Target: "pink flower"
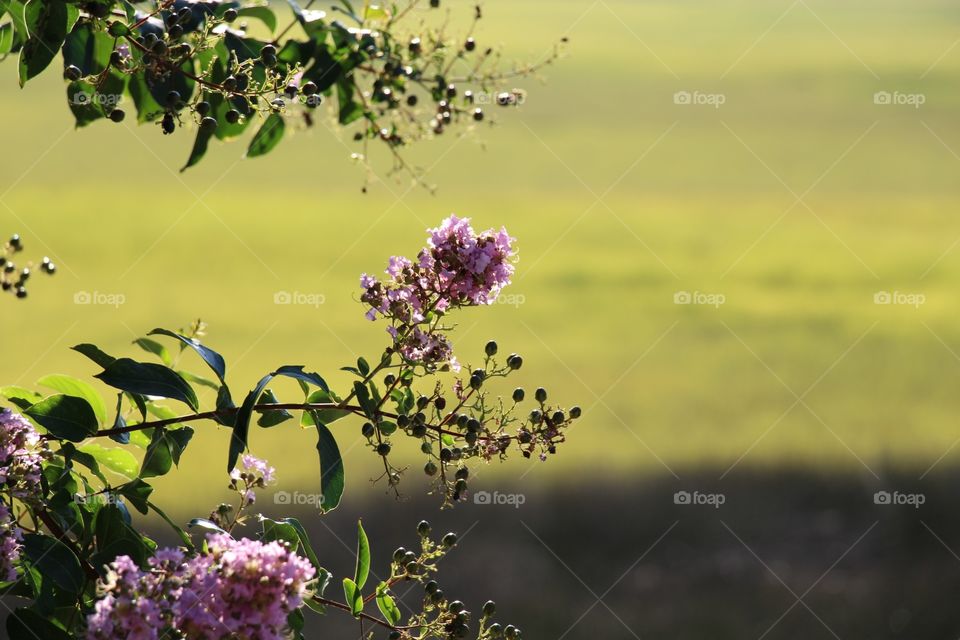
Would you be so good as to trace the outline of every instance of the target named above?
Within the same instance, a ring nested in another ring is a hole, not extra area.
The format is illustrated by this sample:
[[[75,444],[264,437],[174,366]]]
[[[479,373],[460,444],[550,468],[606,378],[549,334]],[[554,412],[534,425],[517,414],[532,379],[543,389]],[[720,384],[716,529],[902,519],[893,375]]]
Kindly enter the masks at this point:
[[[392,321],[388,331],[394,339],[395,349],[409,361],[431,367],[442,365],[455,366],[451,345],[430,314],[443,314],[454,308],[493,303],[503,288],[508,285],[514,272],[512,239],[505,230],[476,233],[466,219],[452,215],[435,228],[428,231],[427,246],[418,253],[416,262],[397,256],[390,258],[385,280],[381,281],[367,274],[361,275],[361,300],[369,306],[365,316],[374,321],[379,315]]]

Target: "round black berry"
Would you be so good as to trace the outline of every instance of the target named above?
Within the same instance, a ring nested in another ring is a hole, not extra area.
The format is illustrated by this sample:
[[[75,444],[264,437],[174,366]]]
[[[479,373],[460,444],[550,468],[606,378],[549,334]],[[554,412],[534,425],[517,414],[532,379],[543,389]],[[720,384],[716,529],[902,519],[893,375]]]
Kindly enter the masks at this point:
[[[237,19],[238,13],[236,9],[231,8],[226,10],[223,17],[226,22],[231,23]]]
[[[125,117],[125,113],[122,109],[116,108],[109,113],[109,119],[115,123],[119,123],[123,121]]]
[[[68,65],[64,70],[64,79],[71,81],[75,81],[79,79],[82,75],[81,70],[77,67],[73,65]]]
[[[204,117],[200,123],[200,130],[207,134],[212,134],[216,130],[217,126],[217,122],[215,118],[209,117]]]
[[[512,355],[508,357],[507,363],[510,368],[514,370],[520,369],[523,363],[522,357],[516,354],[512,354]]]
[[[240,118],[240,112],[234,109],[230,109],[224,116],[226,121],[231,124],[234,124],[238,122]]]
[[[518,388],[514,390],[512,397],[513,401],[518,403],[523,401],[525,396],[525,392],[523,388]]]
[[[390,445],[386,443],[382,443],[377,446],[376,450],[379,455],[386,457],[390,453],[391,449]]]
[[[464,45],[464,49],[469,52],[475,51],[476,47],[476,43],[474,38],[470,37],[465,41]]]

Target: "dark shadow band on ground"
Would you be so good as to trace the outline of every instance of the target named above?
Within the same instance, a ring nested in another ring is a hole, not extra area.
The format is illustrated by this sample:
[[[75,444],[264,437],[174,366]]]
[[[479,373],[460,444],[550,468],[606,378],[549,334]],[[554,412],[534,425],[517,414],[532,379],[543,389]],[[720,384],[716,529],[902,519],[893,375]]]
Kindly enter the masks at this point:
[[[357,519],[361,514],[373,548],[373,579],[384,576],[394,547],[417,545],[416,526],[421,517],[430,520],[436,534],[457,530],[461,541],[443,562],[439,582],[447,595],[464,601],[470,611],[478,611],[488,597],[497,601],[499,621],[520,626],[526,639],[579,640],[647,638],[734,640],[894,638],[933,639],[960,637],[960,479],[960,469],[940,468],[918,480],[923,471],[884,472],[882,482],[869,473],[840,475],[798,470],[760,470],[743,467],[719,481],[720,472],[682,472],[680,481],[672,476],[618,480],[582,477],[578,484],[513,490],[500,486],[497,493],[481,494],[485,483],[477,478],[475,493],[454,509],[441,512],[436,496],[413,495],[415,482],[408,483],[409,499],[400,502],[375,492],[364,498],[353,496],[344,506],[321,518],[316,511],[276,504],[266,494],[258,506],[270,516],[297,515],[307,527],[319,557],[335,575],[327,595],[340,599],[342,577],[352,575]],[[347,615],[332,611],[307,638],[357,639],[360,626]],[[403,613],[418,607],[424,590],[414,582],[399,584]],[[156,531],[161,542],[172,542],[164,532]]]

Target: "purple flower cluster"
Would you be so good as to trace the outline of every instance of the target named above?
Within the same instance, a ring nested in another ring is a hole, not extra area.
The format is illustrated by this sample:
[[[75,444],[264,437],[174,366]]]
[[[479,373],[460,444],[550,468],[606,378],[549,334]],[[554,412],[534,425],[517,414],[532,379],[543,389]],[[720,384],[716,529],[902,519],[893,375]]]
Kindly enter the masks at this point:
[[[177,549],[161,549],[151,561],[147,570],[141,570],[128,556],[119,556],[111,566],[106,579],[102,584],[103,597],[96,603],[94,612],[88,617],[88,640],[103,640],[122,637],[128,640],[155,640],[161,637],[181,637],[199,640],[220,640],[224,638],[241,638],[245,640],[279,640],[287,636],[287,615],[302,605],[315,571],[311,564],[278,542],[263,543],[247,539],[236,540],[227,534],[210,534],[207,538],[207,553],[189,558]]]
[[[492,304],[503,288],[509,284],[514,270],[512,240],[505,229],[475,232],[467,219],[451,215],[438,227],[429,231],[427,246],[420,251],[415,262],[403,257],[392,257],[386,270],[387,278],[382,281],[368,274],[361,275],[361,301],[370,306],[366,315],[371,321],[381,316],[391,321],[388,331],[393,336],[397,350],[409,361],[428,365],[455,364],[450,343],[431,321],[431,313],[444,313],[451,308]]]
[[[19,414],[7,409],[0,409],[0,490],[7,491],[15,498],[25,498],[36,493],[40,481],[42,459],[36,448],[41,438],[29,421]]]
[[[17,570],[16,565],[19,559],[21,547],[20,543],[21,535],[20,529],[15,524],[12,519],[10,509],[0,501],[0,582],[11,582],[17,579]]]
[[[266,461],[249,454],[244,454],[241,458],[241,465],[230,471],[231,487],[243,495],[244,502],[243,506],[248,506],[254,504],[256,500],[254,489],[264,487],[275,480],[275,468],[269,465]]]
[[[32,424],[20,415],[8,409],[0,408],[0,491],[14,498],[25,499],[36,493],[40,483],[41,465],[42,458],[36,449],[40,439]],[[14,581],[17,576],[16,566],[19,560],[21,531],[14,522],[10,506],[0,502],[0,581]]]

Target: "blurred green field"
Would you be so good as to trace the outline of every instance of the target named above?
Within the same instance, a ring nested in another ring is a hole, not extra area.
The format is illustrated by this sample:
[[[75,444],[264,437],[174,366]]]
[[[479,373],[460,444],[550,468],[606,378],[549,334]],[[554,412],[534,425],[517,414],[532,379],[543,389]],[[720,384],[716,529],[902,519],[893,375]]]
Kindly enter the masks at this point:
[[[4,301],[2,319],[3,382],[30,385],[44,373],[92,374],[94,367],[67,347],[92,341],[111,353],[136,353],[130,341],[155,326],[178,327],[199,316],[210,324],[208,343],[226,356],[236,395],[278,364],[306,364],[342,386],[338,366],[382,348],[383,327],[365,322],[356,299],[358,274],[381,269],[390,254],[416,252],[427,228],[453,210],[482,226],[505,225],[518,240],[522,259],[511,291],[524,303],[472,310],[458,318],[457,349],[466,362],[492,337],[526,357],[522,378],[586,409],[583,419],[558,457],[526,477],[535,482],[575,482],[585,473],[683,473],[693,467],[767,466],[788,463],[880,473],[885,466],[944,467],[957,460],[960,353],[956,284],[960,275],[960,189],[959,5],[947,2],[684,2],[490,0],[478,39],[503,41],[518,60],[538,59],[561,34],[570,36],[569,56],[546,73],[549,82],[517,81],[529,96],[521,109],[496,111],[498,125],[471,138],[439,140],[412,153],[440,188],[436,195],[388,178],[361,195],[362,174],[350,163],[351,139],[320,128],[290,137],[267,160],[242,160],[243,144],[217,146],[197,170],[176,173],[189,151],[189,133],[165,137],[151,126],[99,124],[74,132],[56,72],[18,91],[13,60],[1,65],[0,231],[24,234],[31,255],[48,253],[61,267],[58,277],[36,283],[29,302]],[[207,426],[171,481],[184,491],[181,507],[209,503],[222,476],[228,432]],[[312,435],[290,427],[253,433],[252,449],[280,464],[285,485],[312,483],[318,472]],[[358,428],[340,427],[354,492],[376,471],[376,461],[360,446]],[[873,304],[878,290],[923,294],[921,307]],[[319,307],[274,305],[276,291],[322,294]],[[924,94],[922,107],[874,104],[878,91]],[[721,307],[673,304],[677,291],[723,294]],[[722,107],[674,104],[679,91],[724,94]],[[77,291],[124,295],[120,307],[73,304]],[[518,459],[495,472],[518,478],[531,466]],[[469,13],[469,3],[446,3]]]

